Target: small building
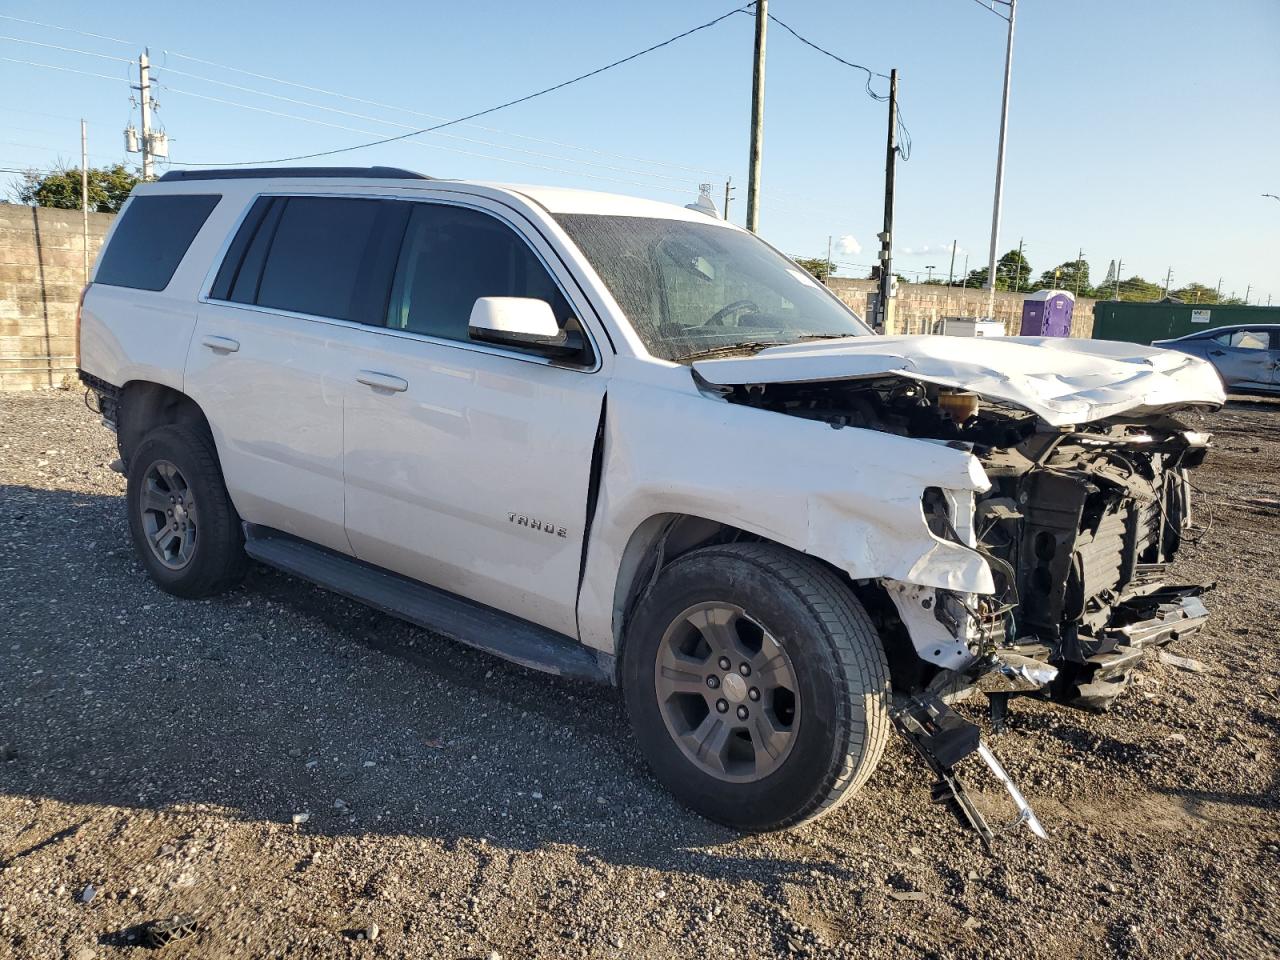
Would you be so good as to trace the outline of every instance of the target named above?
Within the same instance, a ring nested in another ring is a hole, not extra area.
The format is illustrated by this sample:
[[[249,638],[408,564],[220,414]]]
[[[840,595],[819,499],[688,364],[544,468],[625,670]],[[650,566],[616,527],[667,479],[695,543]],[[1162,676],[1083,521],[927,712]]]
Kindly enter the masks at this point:
[[[1031,294],[1024,300],[1020,333],[1023,336],[1070,337],[1075,299],[1072,293],[1061,290],[1046,289]]]
[[[931,333],[938,335],[943,335],[969,337],[981,337],[1004,336],[1005,332],[1004,324],[1000,321],[982,317],[978,318],[968,317],[944,317],[935,321]]]

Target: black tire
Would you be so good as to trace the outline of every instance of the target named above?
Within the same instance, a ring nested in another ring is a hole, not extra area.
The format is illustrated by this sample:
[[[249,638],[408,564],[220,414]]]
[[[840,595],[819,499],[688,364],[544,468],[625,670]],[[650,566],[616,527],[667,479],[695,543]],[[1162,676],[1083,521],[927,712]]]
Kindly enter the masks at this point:
[[[241,522],[226,491],[217,455],[210,438],[203,432],[186,425],[166,425],[149,432],[133,451],[128,464],[126,498],[130,530],[137,553],[152,580],[165,592],[184,598],[203,598],[221,593],[240,582],[247,568]],[[190,527],[193,532],[191,553],[179,566],[176,559],[166,564],[149,543],[143,504],[148,478],[159,463],[175,467],[188,487],[194,508]]]
[[[889,737],[889,670],[881,641],[867,613],[849,587],[821,562],[773,544],[744,543],[706,547],[683,555],[664,568],[638,608],[627,631],[622,654],[621,680],[628,713],[639,745],[656,777],[683,803],[709,819],[749,832],[785,828],[824,815],[861,788],[876,767]],[[704,770],[687,756],[668,727],[655,685],[662,639],[689,609],[705,603],[726,603],[740,608],[787,652],[800,704],[793,743],[777,767],[753,782],[728,782]]]

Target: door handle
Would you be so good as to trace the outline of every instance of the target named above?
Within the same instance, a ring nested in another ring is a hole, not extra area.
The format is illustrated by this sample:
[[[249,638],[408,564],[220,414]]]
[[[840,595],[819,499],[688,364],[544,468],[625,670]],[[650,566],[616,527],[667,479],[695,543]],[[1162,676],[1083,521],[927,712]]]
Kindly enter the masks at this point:
[[[357,382],[364,384],[376,390],[385,390],[393,392],[405,392],[409,385],[407,380],[397,376],[380,372],[367,370],[360,370],[356,378]]]
[[[1224,351],[1218,350],[1212,350],[1208,352],[1212,356],[1220,357],[1224,355]]]
[[[229,353],[235,352],[239,350],[240,346],[239,342],[233,339],[225,337],[212,335],[203,337],[202,341],[202,345],[216,352]]]

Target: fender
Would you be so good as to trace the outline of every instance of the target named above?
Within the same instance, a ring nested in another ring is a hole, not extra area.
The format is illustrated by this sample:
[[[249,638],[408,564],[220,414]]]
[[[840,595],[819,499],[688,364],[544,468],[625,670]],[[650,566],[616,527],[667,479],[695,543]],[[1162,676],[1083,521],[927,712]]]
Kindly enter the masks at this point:
[[[966,546],[934,537],[924,521],[921,499],[927,487],[940,487],[951,495],[986,491],[991,486],[977,457],[934,441],[912,439],[859,428],[835,429],[826,424],[725,402],[700,392],[689,377],[687,390],[620,377],[611,382],[604,440],[604,467],[579,603],[581,642],[610,654],[616,650],[615,608],[628,545],[649,519],[662,514],[684,514],[732,526],[829,562],[855,579],[892,579],[903,583],[974,593],[994,592],[991,571],[981,556]]]

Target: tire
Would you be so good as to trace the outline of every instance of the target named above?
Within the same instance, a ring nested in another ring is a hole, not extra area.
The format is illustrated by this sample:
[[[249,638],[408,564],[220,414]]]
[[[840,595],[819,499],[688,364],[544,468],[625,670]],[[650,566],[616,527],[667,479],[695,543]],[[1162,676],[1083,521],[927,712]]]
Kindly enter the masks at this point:
[[[881,641],[864,608],[846,584],[819,561],[772,544],[746,543],[706,547],[687,553],[666,566],[641,602],[625,635],[620,678],[634,735],[655,776],[684,804],[711,820],[745,831],[777,830],[823,816],[858,790],[874,771],[889,738],[889,670]],[[684,669],[712,650],[701,664],[703,675],[717,674],[717,687],[695,691]],[[738,656],[758,661],[775,651],[765,666],[744,677],[749,698],[739,699],[743,687],[733,675],[747,672]],[[794,700],[788,710],[784,672],[776,664],[788,660]],[[717,656],[708,634],[743,652]],[[719,751],[725,724],[741,727],[722,740],[728,747]],[[716,713],[723,722],[718,735],[705,732],[716,727]]]
[[[227,494],[215,448],[206,434],[186,425],[165,425],[147,434],[132,453],[127,470],[126,502],[130,530],[136,552],[157,587],[182,598],[203,598],[223,592],[242,580],[247,566],[241,522]],[[151,546],[153,541],[163,537],[164,548]],[[170,525],[169,535],[159,532],[166,521]],[[171,504],[167,516],[164,509],[166,500]]]

